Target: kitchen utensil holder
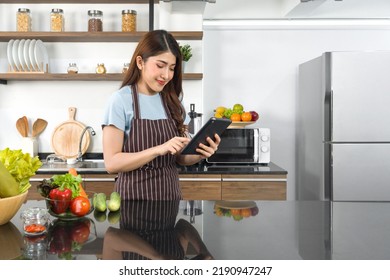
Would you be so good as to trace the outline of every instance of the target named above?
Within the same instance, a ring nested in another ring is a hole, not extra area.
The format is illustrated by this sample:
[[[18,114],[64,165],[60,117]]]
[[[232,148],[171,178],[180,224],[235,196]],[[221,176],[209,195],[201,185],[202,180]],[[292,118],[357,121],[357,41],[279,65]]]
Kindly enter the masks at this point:
[[[24,153],[29,153],[31,157],[37,156],[39,148],[37,139],[34,137],[23,137],[22,139],[22,143],[21,148]]]

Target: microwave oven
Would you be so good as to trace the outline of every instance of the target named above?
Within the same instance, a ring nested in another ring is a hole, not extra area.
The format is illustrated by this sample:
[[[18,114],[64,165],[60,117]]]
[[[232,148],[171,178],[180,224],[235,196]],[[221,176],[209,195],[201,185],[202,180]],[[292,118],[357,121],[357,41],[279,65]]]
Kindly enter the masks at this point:
[[[252,164],[257,163],[268,164],[270,161],[270,128],[245,128],[239,129],[233,128],[231,129],[227,129],[220,135],[221,139],[218,149],[212,156],[205,160],[209,163],[217,163]]]

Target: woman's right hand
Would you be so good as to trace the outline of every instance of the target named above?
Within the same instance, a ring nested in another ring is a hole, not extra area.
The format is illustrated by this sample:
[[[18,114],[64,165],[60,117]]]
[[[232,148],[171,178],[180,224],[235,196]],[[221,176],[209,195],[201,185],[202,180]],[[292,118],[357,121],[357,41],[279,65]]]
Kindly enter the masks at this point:
[[[159,153],[161,156],[164,155],[168,154],[175,155],[177,154],[189,143],[190,139],[186,137],[175,137],[171,139],[163,144],[159,146]]]

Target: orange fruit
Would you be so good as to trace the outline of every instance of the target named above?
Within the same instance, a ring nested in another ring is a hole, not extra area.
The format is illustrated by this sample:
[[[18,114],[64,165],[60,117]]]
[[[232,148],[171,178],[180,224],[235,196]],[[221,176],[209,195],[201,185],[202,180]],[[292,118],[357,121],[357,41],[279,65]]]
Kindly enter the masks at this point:
[[[251,216],[251,212],[250,208],[244,208],[246,209],[241,209],[241,215],[245,218],[249,217]]]
[[[239,209],[231,209],[230,211],[232,216],[237,216],[241,215],[241,210]]]
[[[252,119],[252,114],[249,112],[244,112],[243,114],[242,112],[241,119],[243,121],[251,121]]]
[[[233,113],[230,118],[232,121],[241,121],[241,115],[237,113]]]

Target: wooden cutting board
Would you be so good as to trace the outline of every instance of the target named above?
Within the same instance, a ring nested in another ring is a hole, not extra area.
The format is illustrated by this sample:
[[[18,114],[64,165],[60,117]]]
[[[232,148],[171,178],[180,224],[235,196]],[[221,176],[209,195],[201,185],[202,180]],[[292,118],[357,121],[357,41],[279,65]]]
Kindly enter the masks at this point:
[[[52,148],[56,155],[60,155],[67,159],[72,158],[76,158],[78,153],[79,147],[79,143],[82,132],[86,126],[80,122],[75,120],[76,110],[75,106],[68,108],[69,118],[68,120],[58,125],[54,130],[52,134],[51,143]],[[90,136],[88,132],[86,132],[83,138],[81,149],[82,155],[86,152],[89,146],[90,142]]]

